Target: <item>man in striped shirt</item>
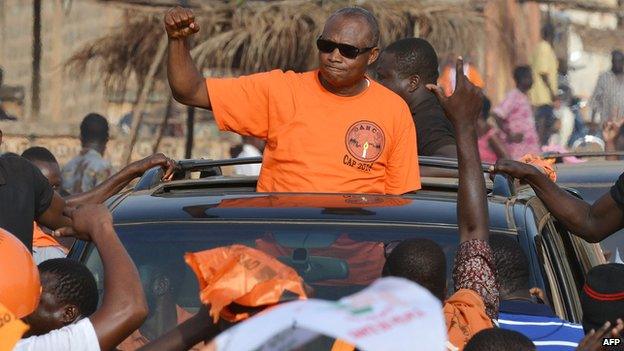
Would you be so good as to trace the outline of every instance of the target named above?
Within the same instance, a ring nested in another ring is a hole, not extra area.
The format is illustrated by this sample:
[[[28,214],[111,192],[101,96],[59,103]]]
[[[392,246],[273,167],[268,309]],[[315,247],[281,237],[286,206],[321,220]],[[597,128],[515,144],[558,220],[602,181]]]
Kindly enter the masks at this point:
[[[518,243],[512,238],[497,236],[491,236],[490,245],[493,251],[499,278],[500,288],[500,310],[498,322],[500,328],[512,330],[519,332],[531,339],[539,351],[558,351],[575,350],[579,342],[584,337],[583,326],[564,321],[554,314],[549,306],[537,302],[535,298],[531,296],[529,281],[529,263]]]
[[[624,116],[624,53],[615,49],[612,53],[612,65],[611,70],[604,72],[600,75],[590,101],[590,105],[592,109],[592,122],[597,124],[611,120],[620,121]]]

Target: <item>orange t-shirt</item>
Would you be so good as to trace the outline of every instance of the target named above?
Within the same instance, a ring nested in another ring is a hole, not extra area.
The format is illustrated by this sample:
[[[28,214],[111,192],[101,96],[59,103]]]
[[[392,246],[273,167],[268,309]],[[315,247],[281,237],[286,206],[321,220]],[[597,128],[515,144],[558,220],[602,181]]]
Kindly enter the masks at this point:
[[[33,235],[33,247],[47,247],[56,246],[61,247],[65,251],[67,251],[55,238],[47,234],[38,226],[36,222],[34,222]]]
[[[368,88],[360,94],[350,97],[337,96],[324,89],[319,80],[318,70],[302,73],[273,71],[235,78],[206,80],[214,116],[220,129],[260,138],[267,141],[257,190],[263,192],[322,192],[400,194],[420,189],[420,181],[415,128],[408,106],[398,95],[371,80]]]
[[[443,309],[446,321],[448,337],[449,342],[460,350],[463,350],[466,344],[475,334],[484,329],[493,327],[492,322],[485,312],[485,306],[483,300],[477,293],[472,290],[466,289],[460,289],[451,296],[445,303]]]

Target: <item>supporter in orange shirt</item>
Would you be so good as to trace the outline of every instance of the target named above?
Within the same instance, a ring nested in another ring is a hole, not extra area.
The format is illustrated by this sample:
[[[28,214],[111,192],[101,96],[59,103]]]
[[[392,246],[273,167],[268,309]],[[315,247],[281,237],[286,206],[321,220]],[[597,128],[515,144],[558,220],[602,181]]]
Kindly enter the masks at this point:
[[[378,58],[379,27],[373,15],[362,8],[344,8],[330,16],[317,43],[320,64],[317,70],[301,73],[277,70],[229,79],[204,79],[195,66],[189,52],[189,36],[198,31],[199,27],[191,10],[178,7],[169,11],[164,18],[169,40],[168,77],[174,97],[181,103],[213,110],[219,129],[260,138],[267,141],[262,168],[257,187],[261,192],[338,192],[400,194],[420,189],[420,183],[415,130],[409,109],[401,97],[365,76],[366,68]]]
[[[451,97],[446,97],[442,87],[429,85],[428,88],[434,91],[455,129],[459,164],[458,217],[459,244],[453,269],[454,294],[446,300],[446,258],[441,248],[433,241],[426,239],[419,239],[403,241],[391,252],[384,267],[384,275],[404,277],[423,285],[443,302],[449,341],[449,348],[462,350],[470,338],[481,330],[493,327],[491,319],[497,319],[499,300],[499,296],[494,257],[488,242],[489,234],[488,215],[484,180],[477,145],[476,120],[480,116],[482,101],[481,90],[471,84],[461,72],[456,76],[457,88]],[[462,60],[458,59],[456,68],[459,72],[463,66]]]

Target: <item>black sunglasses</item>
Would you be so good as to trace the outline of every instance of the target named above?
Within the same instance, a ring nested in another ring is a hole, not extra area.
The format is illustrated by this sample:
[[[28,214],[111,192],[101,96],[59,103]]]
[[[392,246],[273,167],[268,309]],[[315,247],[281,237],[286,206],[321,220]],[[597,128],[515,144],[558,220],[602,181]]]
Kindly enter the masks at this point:
[[[331,53],[337,48],[342,56],[349,59],[355,59],[359,55],[368,51],[376,47],[375,46],[371,47],[362,48],[358,48],[349,44],[337,43],[319,37],[316,42],[317,49],[324,53]]]

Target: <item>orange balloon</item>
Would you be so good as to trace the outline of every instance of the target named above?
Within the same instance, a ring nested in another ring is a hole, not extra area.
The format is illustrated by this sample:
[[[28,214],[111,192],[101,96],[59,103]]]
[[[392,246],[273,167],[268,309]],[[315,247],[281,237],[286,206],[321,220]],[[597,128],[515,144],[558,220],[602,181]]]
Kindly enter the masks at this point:
[[[41,293],[41,287],[38,268],[33,259],[32,255],[19,239],[4,229],[0,228],[0,303],[13,313],[18,318],[23,318],[35,311],[38,305]]]

